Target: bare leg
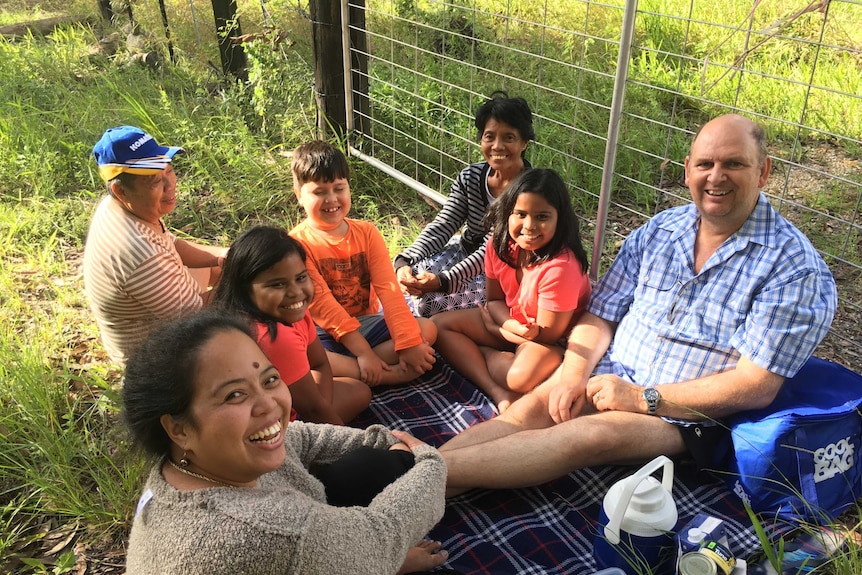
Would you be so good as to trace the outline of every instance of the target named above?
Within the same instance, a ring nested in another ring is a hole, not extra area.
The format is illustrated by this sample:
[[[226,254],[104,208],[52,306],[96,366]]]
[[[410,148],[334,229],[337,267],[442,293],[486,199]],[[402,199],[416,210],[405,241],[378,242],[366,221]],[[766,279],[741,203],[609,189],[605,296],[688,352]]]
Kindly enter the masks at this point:
[[[442,445],[439,451],[445,451],[479,444],[503,437],[527,429],[537,429],[553,426],[554,422],[548,412],[548,399],[553,382],[549,380],[536,388],[531,392],[514,401],[506,412],[499,416],[471,427],[460,433]]]
[[[375,354],[383,360],[389,365],[398,364],[399,362],[399,358],[395,350],[394,342],[390,339],[379,344],[373,348]]]
[[[515,357],[514,353],[507,351],[501,351],[491,347],[483,346],[479,346],[485,360],[491,378],[499,389],[491,393],[484,389],[494,400],[500,414],[505,413],[514,401],[520,398],[523,394],[509,388],[506,382],[508,372],[511,367]]]
[[[506,378],[509,371],[515,358],[515,353],[508,351],[503,351],[493,348],[484,346],[480,346],[490,374],[496,383],[501,387],[507,387],[506,382]]]
[[[369,405],[371,398],[371,391],[369,387],[357,379],[345,377],[333,378],[333,407],[345,423],[350,422]]]
[[[508,344],[491,335],[485,328],[479,308],[440,313],[434,316],[433,320],[438,329],[437,350],[450,365],[489,396],[499,409],[504,410],[516,398],[511,391],[497,384],[488,369],[482,347],[497,348]]]
[[[431,320],[427,318],[416,318],[419,324],[423,339],[429,345],[433,346],[436,341],[438,336],[438,332],[436,324]]]
[[[358,380],[360,379],[360,372],[357,360],[353,357],[326,350],[327,357],[329,361],[332,371],[334,377],[346,377]],[[389,370],[382,371],[380,385],[397,385],[406,383],[412,381],[421,375],[414,370],[401,371],[399,363],[397,361],[393,364],[389,364]],[[392,347],[392,353],[394,356],[394,347],[390,342],[386,342],[380,346],[388,344]],[[373,349],[377,354],[379,346],[378,346]]]
[[[404,562],[396,575],[404,575],[410,573],[421,571],[429,571],[443,564],[448,557],[448,551],[441,549],[440,542],[424,540],[409,550]]]
[[[562,362],[563,356],[563,348],[556,346],[550,346],[539,343],[526,342],[518,346],[509,369],[506,373],[505,385],[511,390],[522,393],[527,393],[544,381],[552,376]]]
[[[594,465],[630,463],[644,461],[661,454],[670,456],[682,453],[685,449],[679,429],[659,418],[626,412],[608,411],[579,417],[549,428],[527,430],[510,434],[495,440],[458,449],[442,450],[448,468],[447,495],[475,487],[498,488],[520,487],[541,484],[566,474],[575,469]],[[647,436],[650,441],[634,441]]]

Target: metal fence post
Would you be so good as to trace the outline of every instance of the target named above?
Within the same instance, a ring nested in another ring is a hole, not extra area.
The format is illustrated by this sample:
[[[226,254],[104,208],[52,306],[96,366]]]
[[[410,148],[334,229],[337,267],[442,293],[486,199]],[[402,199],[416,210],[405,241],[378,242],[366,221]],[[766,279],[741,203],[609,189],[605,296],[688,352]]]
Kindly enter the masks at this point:
[[[634,0],[627,0],[625,6],[613,93],[608,126],[608,130],[603,167],[598,208],[596,218],[596,227],[590,273],[590,278],[594,281],[598,281],[600,266],[600,260],[604,247],[604,241],[607,224],[607,215],[611,196],[618,138],[630,58],[638,1]]]
[[[355,127],[359,133],[369,133],[371,129],[370,114],[368,71],[368,53],[366,33],[366,13],[365,0],[353,0],[348,5],[348,33],[346,37],[349,41],[350,66],[348,70],[351,75],[352,90],[346,93],[346,97],[352,106],[351,128]]]

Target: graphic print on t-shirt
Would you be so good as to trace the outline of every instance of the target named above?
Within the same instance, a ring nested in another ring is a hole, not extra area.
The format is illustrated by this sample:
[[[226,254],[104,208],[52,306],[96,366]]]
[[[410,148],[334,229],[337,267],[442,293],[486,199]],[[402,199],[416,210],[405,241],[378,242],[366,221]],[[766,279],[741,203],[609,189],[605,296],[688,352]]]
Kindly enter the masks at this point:
[[[335,298],[339,303],[351,316],[363,315],[369,306],[371,277],[365,252],[352,255],[347,259],[333,258],[323,258],[319,260],[319,270]]]

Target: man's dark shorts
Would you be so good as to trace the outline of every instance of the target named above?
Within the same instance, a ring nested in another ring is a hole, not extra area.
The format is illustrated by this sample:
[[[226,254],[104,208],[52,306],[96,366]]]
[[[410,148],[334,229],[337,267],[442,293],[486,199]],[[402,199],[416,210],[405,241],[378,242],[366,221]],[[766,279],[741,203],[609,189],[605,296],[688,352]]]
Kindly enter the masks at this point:
[[[688,426],[678,426],[687,451],[696,464],[699,470],[713,470],[718,469],[725,458],[731,446],[731,439],[730,430],[721,423],[708,425],[696,424]]]

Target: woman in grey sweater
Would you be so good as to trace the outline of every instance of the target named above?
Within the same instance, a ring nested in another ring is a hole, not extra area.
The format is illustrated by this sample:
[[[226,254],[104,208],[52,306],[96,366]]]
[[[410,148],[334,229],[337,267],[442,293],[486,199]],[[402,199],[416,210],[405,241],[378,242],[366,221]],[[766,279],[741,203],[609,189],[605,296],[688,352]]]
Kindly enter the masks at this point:
[[[127,364],[123,393],[123,416],[136,443],[156,459],[135,514],[127,555],[128,575],[157,573],[216,574],[393,574],[428,570],[442,564],[448,556],[435,542],[417,543],[443,515],[446,467],[437,450],[404,433],[373,426],[366,430],[289,421],[291,401],[288,389],[240,320],[209,310],[167,325],[153,333]],[[326,487],[308,469],[325,467],[359,448],[381,450],[400,460],[413,454],[413,466],[369,497],[366,506],[335,507],[327,503]]]

